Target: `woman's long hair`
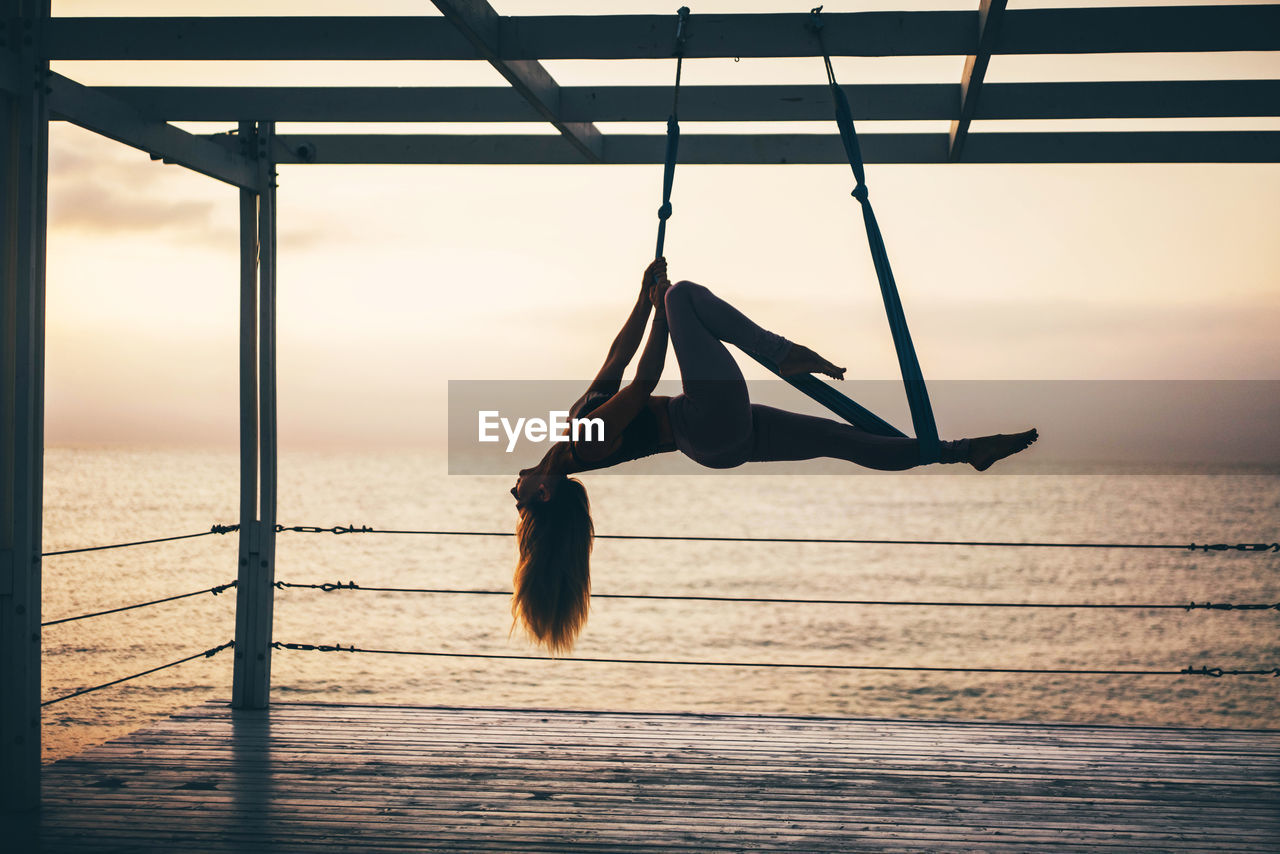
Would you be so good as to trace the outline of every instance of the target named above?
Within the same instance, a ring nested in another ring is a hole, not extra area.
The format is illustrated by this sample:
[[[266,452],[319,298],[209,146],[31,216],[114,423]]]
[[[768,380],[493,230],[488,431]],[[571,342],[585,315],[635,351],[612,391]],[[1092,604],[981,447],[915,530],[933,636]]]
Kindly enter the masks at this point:
[[[548,502],[521,507],[517,528],[518,562],[514,577],[513,616],[535,642],[544,645],[553,655],[569,652],[588,615],[590,595],[589,563],[594,534],[587,492],[579,480],[567,477],[556,489]]]

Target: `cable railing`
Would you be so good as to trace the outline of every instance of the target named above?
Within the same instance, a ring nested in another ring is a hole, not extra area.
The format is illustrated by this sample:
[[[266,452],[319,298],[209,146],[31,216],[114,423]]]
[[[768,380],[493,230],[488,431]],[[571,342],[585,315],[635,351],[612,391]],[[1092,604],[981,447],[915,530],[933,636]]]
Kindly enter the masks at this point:
[[[101,684],[77,690],[42,702],[41,707],[45,707],[107,688],[194,660],[201,658],[210,658],[225,649],[234,648],[234,641],[228,641],[219,645],[183,658]]]
[[[775,537],[699,535],[615,534],[595,534],[594,538],[600,540],[676,541],[687,542],[888,545],[973,547],[1151,550],[1265,552],[1280,553],[1280,542],[1226,543],[1198,544],[1194,543],[1063,542],[951,540],[859,538]],[[302,533],[411,535],[471,537],[515,537],[511,531],[421,530],[379,529],[363,525],[348,524],[326,527],[302,525],[276,525],[276,531]]]
[[[593,593],[592,599],[683,601],[738,603],[936,607],[1038,609],[1178,610],[1234,610],[1243,611],[1280,610],[1280,603],[1249,603],[1243,604],[1203,602],[1175,603],[1077,603],[909,600],[764,597],[675,594]],[[367,586],[351,581],[341,582],[301,583],[277,581],[273,585],[278,589],[312,589],[324,592],[346,591],[491,596],[511,596],[513,591],[500,589],[425,588]]]
[[[494,653],[465,653],[461,652],[371,649],[339,644],[309,644],[272,642],[273,649],[301,651],[358,653],[384,655],[440,657],[501,660],[681,666],[720,667],[754,669],[799,669],[853,671],[885,671],[1045,675],[1150,676],[1179,676],[1194,675],[1215,677],[1245,675],[1280,677],[1280,668],[1237,670],[1191,665],[1182,669],[1095,669],[896,665],[839,664],[833,663],[742,662],[738,661],[618,658],[602,657],[560,657]]]
[[[530,655],[503,653],[362,648],[353,645],[276,642],[270,644],[275,650],[513,661],[542,661],[596,664],[845,671],[1090,676],[1245,676],[1280,677],[1280,667],[1234,668],[1190,664],[1182,669],[1017,667],[1010,666],[784,662]],[[669,593],[593,593],[595,599],[832,606],[1018,609],[1065,609],[1151,611],[1280,611],[1280,602],[1025,602],[740,596]],[[732,536],[636,534],[597,534],[596,539],[683,542],[927,546],[1003,548],[1155,550],[1256,554],[1280,552],[1280,543],[1067,542]],[[350,580],[333,582],[274,582],[275,589],[470,596],[511,596],[511,590],[437,587],[397,587],[362,585]],[[379,529],[364,525],[276,525],[276,533],[365,534],[476,537],[513,537],[512,531],[478,531]],[[210,658],[236,644],[231,641],[130,675],[70,692],[41,703],[45,707],[130,681],[191,661]],[[42,622],[44,628],[205,595],[218,595],[238,585],[235,581],[147,601]],[[237,531],[240,525],[213,524],[208,531],[46,552],[43,558],[163,543]]]
[[[204,589],[110,609],[42,622],[40,626],[45,627],[143,608],[206,594],[218,595],[227,590],[238,586],[235,580],[227,583]]]
[[[234,641],[227,642],[173,661],[103,683],[79,689],[41,702],[42,708],[118,685],[195,660],[210,658],[225,649],[234,648]],[[203,595],[218,595],[238,585],[234,580],[220,585],[137,603],[41,622],[42,628],[140,609]],[[215,523],[206,531],[109,544],[57,550],[42,553],[42,558],[101,551],[185,540],[215,535],[225,535],[239,530],[239,524],[225,525]]]
[[[47,557],[107,550],[197,538],[216,534],[223,535],[239,530],[239,524],[229,525],[214,524],[208,531],[112,544],[74,548],[42,553],[42,557]]]

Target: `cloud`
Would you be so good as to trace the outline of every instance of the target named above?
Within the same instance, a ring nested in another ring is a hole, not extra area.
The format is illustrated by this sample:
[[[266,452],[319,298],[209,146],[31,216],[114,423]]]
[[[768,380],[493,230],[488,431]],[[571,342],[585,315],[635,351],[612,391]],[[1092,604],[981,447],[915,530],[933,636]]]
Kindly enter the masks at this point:
[[[188,199],[176,200],[124,196],[117,187],[107,187],[92,181],[82,181],[68,186],[59,186],[50,196],[49,222],[52,227],[74,229],[102,234],[147,231],[185,232],[204,235],[212,229],[215,206],[208,202]]]
[[[49,208],[49,226],[83,235],[111,237],[161,235],[168,239],[235,252],[238,246],[238,200],[236,191],[225,184],[176,166],[152,162],[142,153],[75,128],[58,127],[51,140]],[[304,224],[281,220],[277,243],[283,249],[298,250],[326,242],[337,229],[343,212],[322,210],[317,214],[311,210]]]
[[[51,229],[108,237],[162,233],[185,241],[234,247],[234,198],[229,194],[222,205],[214,188],[200,186],[189,173],[149,161],[144,154],[85,132],[59,127],[51,142],[49,201],[49,222]],[[196,181],[213,183],[209,179],[196,176]]]

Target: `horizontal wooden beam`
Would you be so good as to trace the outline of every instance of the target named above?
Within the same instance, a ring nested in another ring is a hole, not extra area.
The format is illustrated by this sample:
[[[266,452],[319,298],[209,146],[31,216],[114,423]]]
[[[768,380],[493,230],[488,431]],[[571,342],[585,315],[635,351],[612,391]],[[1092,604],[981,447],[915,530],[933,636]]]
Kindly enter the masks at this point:
[[[969,133],[962,162],[971,163],[1280,163],[1280,131],[1170,131],[1163,132],[997,133]]]
[[[256,191],[259,185],[257,165],[236,150],[189,133],[166,123],[142,116],[132,105],[86,87],[58,74],[50,74],[47,82],[49,111],[52,118],[64,120],[114,140],[147,152],[154,158],[180,165],[235,186]]]
[[[1280,162],[1280,132],[1246,132],[976,133],[968,136],[963,163],[1113,163]],[[276,157],[280,163],[357,164],[581,164],[580,153],[559,135],[365,135],[326,134],[279,136]],[[681,164],[845,164],[845,151],[837,135],[817,134],[685,134],[681,138],[680,159]],[[933,134],[861,134],[860,139],[864,159],[869,163],[924,164],[948,162],[949,135],[944,132]],[[660,164],[664,161],[665,137],[656,135],[607,135],[602,138],[605,164]]]
[[[51,59],[357,59],[372,60],[437,59],[459,60],[484,58],[473,44],[441,17],[258,17],[250,18],[54,18],[48,42]],[[496,55],[501,60],[671,58],[673,47],[673,15],[499,17]],[[834,55],[946,55],[970,52],[973,12],[873,12],[824,15],[827,44]],[[817,41],[807,29],[808,14],[695,15],[698,34],[690,36],[685,52],[688,57],[760,57],[817,56]]]
[[[1209,81],[1151,81],[984,84],[974,119],[1009,119],[1265,117],[1280,116],[1280,80],[1213,80]]]
[[[96,91],[130,104],[143,114],[164,121],[239,121],[250,117],[281,122],[541,122],[545,118],[512,88],[500,87],[102,87]],[[1280,116],[1280,80],[985,84],[974,119],[1050,119]],[[831,95],[826,85],[804,86],[683,86],[680,101],[681,118],[686,121],[825,121],[832,117]],[[857,120],[953,120],[958,116],[960,88],[957,84],[880,84],[844,87]],[[663,122],[671,109],[671,90],[664,86],[561,87],[561,116],[571,122]]]
[[[473,45],[443,17],[249,17],[85,18],[53,18],[49,23],[47,43],[51,60],[332,60],[417,59],[472,60],[481,58]]]
[[[175,121],[234,121],[248,114],[280,121],[451,122],[540,122],[545,118],[512,89],[504,87],[359,87],[345,88],[305,87],[109,87],[101,91],[131,103],[149,115]],[[798,121],[831,119],[831,96],[827,85],[804,86],[681,86],[680,111],[682,121]],[[616,87],[561,87],[559,94],[561,117],[572,122],[664,122],[671,112],[672,94],[670,86],[620,86]],[[894,120],[946,118],[957,110],[958,86],[951,84],[848,86],[847,92],[858,118]]]
[[[53,18],[48,28],[51,60],[171,59],[242,60],[329,60],[479,59],[486,58],[444,18],[431,17]],[[1177,7],[1120,7],[1014,10],[1006,14],[994,54],[1032,54],[1280,50],[1280,4]],[[594,59],[666,59],[672,55],[672,15],[498,17],[494,53],[499,60]],[[824,13],[824,38],[832,55],[871,56],[973,55],[977,49],[976,11]],[[805,13],[694,15],[685,55],[689,57],[791,57],[820,55]]]
[[[1013,10],[1002,16],[1002,29],[994,52],[998,54],[1052,54],[1245,51],[1266,51],[1280,49],[1280,5],[1231,5],[1208,3],[1199,6],[1130,7],[1116,6],[1089,8]]]

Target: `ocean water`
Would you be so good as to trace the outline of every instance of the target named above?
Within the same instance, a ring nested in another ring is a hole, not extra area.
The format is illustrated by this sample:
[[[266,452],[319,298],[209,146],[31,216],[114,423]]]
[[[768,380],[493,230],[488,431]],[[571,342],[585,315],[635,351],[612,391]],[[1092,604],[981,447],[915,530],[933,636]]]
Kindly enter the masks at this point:
[[[273,699],[340,702],[765,713],[1263,728],[1280,727],[1280,678],[957,674],[578,663],[281,651],[273,657]],[[1280,477],[1273,475],[945,475],[811,476],[586,476],[598,533],[862,538],[1152,542],[1270,542],[1280,539]],[[1280,665],[1280,612],[1015,610],[618,600],[598,599],[575,653],[580,656],[751,662],[1102,669],[1269,668]],[[1013,602],[1280,602],[1280,554],[599,540],[592,560],[595,592]],[[237,520],[237,455],[232,451],[57,447],[46,452],[45,551],[200,531]],[[512,477],[448,476],[442,456],[389,451],[285,453],[281,458],[279,515],[282,525],[365,524],[382,529],[513,530]],[[506,597],[291,590],[277,592],[274,633],[278,641],[414,651],[517,654],[533,652],[512,628]],[[366,586],[508,589],[515,556],[512,538],[282,533],[278,540],[277,579],[300,584],[354,580]],[[46,699],[171,661],[233,638],[234,591],[45,628],[43,638]],[[45,559],[44,621],[212,586],[236,577],[235,534]],[[232,657],[226,652],[48,707],[43,716],[44,755],[55,760],[207,699],[230,698]]]

